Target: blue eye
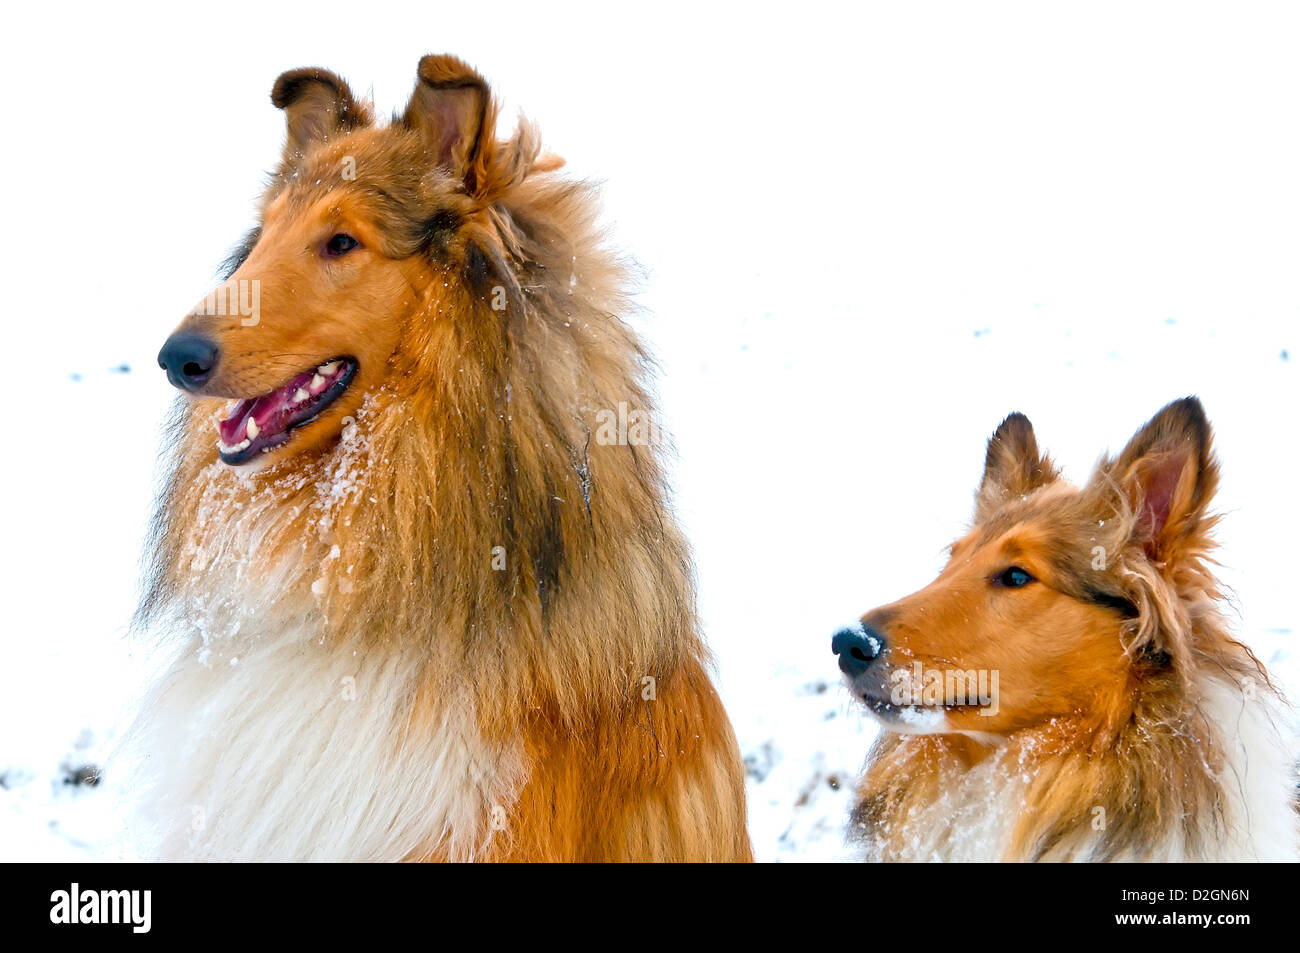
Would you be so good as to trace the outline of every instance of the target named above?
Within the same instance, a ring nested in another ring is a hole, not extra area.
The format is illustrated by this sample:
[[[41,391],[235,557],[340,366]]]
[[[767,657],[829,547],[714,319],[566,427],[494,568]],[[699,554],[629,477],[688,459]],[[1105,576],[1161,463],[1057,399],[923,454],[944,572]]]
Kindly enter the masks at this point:
[[[1025,570],[1019,567],[1014,566],[1006,569],[996,577],[995,583],[1002,587],[1012,589],[1022,588],[1034,581],[1034,577]]]
[[[324,247],[323,254],[327,257],[339,257],[361,245],[355,238],[345,233],[337,233],[330,238]]]

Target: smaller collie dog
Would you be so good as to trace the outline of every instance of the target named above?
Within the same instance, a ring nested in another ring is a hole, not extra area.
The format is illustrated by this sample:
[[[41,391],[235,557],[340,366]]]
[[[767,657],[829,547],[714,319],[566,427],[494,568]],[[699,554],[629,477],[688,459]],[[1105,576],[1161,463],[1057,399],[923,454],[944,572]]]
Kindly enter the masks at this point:
[[[1300,858],[1294,727],[1289,709],[1250,650],[1229,634],[1210,557],[1215,517],[1208,512],[1220,474],[1206,416],[1197,398],[1172,402],[1141,428],[1117,458],[1103,458],[1083,488],[1068,484],[1038,447],[1029,419],[1011,414],[990,439],[971,532],[951,545],[947,566],[927,588],[867,614],[832,638],[849,689],[884,726],[868,757],[849,829],[868,859],[894,861],[1268,861]]]
[[[158,362],[185,396],[169,436],[170,475],[161,499],[139,624],[173,637],[177,657],[146,705],[131,748],[140,756],[143,852],[165,858],[238,860],[749,861],[743,767],[732,729],[709,678],[687,546],[672,515],[659,449],[647,438],[649,359],[628,324],[628,274],[600,240],[593,187],[558,176],[560,159],[541,153],[532,125],[497,139],[498,106],[482,76],[452,56],[424,56],[406,110],[382,124],[335,73],[310,67],[281,74],[270,97],[288,122],[282,157],[260,202],[259,223],[230,261],[225,282],[167,338]]]

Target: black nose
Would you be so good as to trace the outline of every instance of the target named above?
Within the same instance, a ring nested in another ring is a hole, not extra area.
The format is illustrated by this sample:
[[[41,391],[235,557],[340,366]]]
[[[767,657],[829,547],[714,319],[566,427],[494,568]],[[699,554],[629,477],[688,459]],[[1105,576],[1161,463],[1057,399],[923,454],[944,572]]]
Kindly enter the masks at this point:
[[[187,333],[177,333],[168,338],[158,355],[159,366],[164,369],[171,384],[179,388],[190,391],[199,390],[209,379],[218,361],[218,349],[212,342],[198,335]]]
[[[840,669],[851,677],[855,677],[865,671],[884,649],[885,645],[884,637],[880,633],[861,624],[858,624],[841,629],[833,635],[831,646],[833,653],[838,656]]]

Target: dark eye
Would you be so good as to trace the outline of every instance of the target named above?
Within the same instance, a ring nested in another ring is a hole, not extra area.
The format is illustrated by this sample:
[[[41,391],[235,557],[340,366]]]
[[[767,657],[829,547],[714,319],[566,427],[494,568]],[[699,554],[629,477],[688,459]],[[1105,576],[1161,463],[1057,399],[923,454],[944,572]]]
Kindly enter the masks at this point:
[[[323,254],[327,257],[339,257],[359,246],[359,242],[351,236],[345,233],[335,233],[327,242],[324,247]]]
[[[1025,570],[1019,567],[1013,566],[1006,569],[995,578],[995,584],[1002,587],[1012,589],[1022,588],[1034,581],[1034,577]]]

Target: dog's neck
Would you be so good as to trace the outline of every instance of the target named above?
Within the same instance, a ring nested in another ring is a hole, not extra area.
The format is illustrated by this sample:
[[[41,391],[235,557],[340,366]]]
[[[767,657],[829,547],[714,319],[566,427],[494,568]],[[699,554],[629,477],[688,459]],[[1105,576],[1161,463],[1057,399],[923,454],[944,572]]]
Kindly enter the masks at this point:
[[[326,645],[409,645],[426,655],[432,682],[470,683],[483,704],[499,704],[501,717],[511,721],[517,697],[531,696],[565,722],[579,725],[635,699],[643,676],[668,677],[683,657],[704,657],[696,626],[688,551],[671,515],[654,448],[599,444],[588,436],[539,434],[508,414],[490,415],[498,432],[464,434],[460,415],[438,404],[441,394],[425,389],[374,393],[336,444],[310,459],[291,458],[276,468],[247,476],[215,462],[209,423],[192,414],[173,487],[164,505],[154,593],[146,599],[150,616],[206,616],[208,641],[255,620],[267,628],[296,626],[307,616]],[[603,632],[618,655],[590,651],[592,630]],[[270,594],[271,603],[257,606],[255,598]],[[507,638],[515,651],[500,651]]]
[[[989,749],[963,737],[885,735],[879,740],[859,794],[851,834],[861,841],[870,859],[969,861],[1029,860],[1126,861],[1294,860],[1300,857],[1300,829],[1294,803],[1294,770],[1284,738],[1291,738],[1286,708],[1267,686],[1246,687],[1211,677],[1179,712],[1140,711],[1104,746],[1067,745],[1068,725],[1018,732]]]
[[[160,573],[145,622],[182,636],[181,656],[149,705],[141,733],[170,766],[149,806],[171,830],[160,851],[171,856],[386,859],[411,856],[481,857],[494,837],[489,818],[511,805],[530,769],[522,738],[535,718],[576,732],[637,699],[644,677],[671,678],[681,659],[699,655],[685,548],[650,481],[641,498],[587,490],[565,452],[568,484],[483,474],[482,467],[501,466],[499,444],[430,436],[428,408],[389,400],[362,413],[334,448],[249,477],[212,461],[211,436],[194,421],[164,512]],[[606,457],[612,488],[635,461]],[[505,571],[496,571],[491,549],[505,543]],[[605,638],[606,651],[590,651],[591,632]],[[359,818],[356,828],[329,827],[333,819]]]

